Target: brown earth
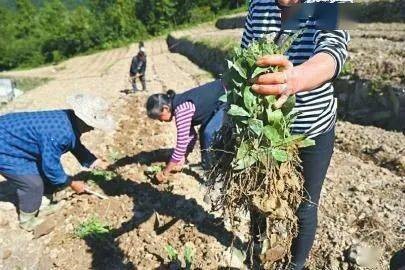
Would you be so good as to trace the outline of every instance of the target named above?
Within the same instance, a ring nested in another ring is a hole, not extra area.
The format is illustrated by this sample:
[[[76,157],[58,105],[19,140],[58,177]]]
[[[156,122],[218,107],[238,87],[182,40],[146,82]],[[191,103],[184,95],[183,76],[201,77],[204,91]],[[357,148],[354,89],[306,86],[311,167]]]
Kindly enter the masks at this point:
[[[172,88],[181,91],[211,80],[210,76],[181,55],[169,53],[163,40],[147,42],[148,61],[148,87],[151,92],[126,95],[122,91],[130,87],[126,77],[131,57],[136,51],[136,44],[125,48],[74,58],[58,65],[2,75],[48,77],[53,80],[21,97],[2,110],[6,111],[65,108],[65,97],[79,90],[98,94],[113,102],[114,114],[120,121],[120,128],[114,136],[108,137],[98,132],[92,132],[84,137],[85,144],[98,155],[111,161],[110,169],[118,174],[109,181],[98,181],[87,172],[76,177],[93,181],[88,182],[91,188],[108,196],[107,201],[88,195],[65,195],[63,210],[49,218],[49,222],[56,223],[55,229],[49,234],[37,239],[19,229],[15,207],[7,201],[14,198],[7,182],[0,182],[0,226],[0,269],[168,269],[165,247],[170,244],[178,250],[181,255],[186,244],[191,246],[195,252],[193,267],[197,269],[217,269],[228,264],[229,254],[226,250],[235,236],[235,246],[246,241],[246,221],[242,217],[240,231],[234,234],[228,231],[227,223],[218,218],[218,213],[211,213],[203,200],[205,190],[197,173],[190,169],[171,177],[171,182],[160,186],[153,184],[145,172],[152,164],[161,164],[166,160],[175,141],[174,125],[155,122],[147,119],[144,109],[144,104],[148,94]],[[403,175],[403,162],[405,138],[402,134],[371,127],[365,127],[342,122],[338,122],[336,150],[325,182],[320,209],[318,233],[309,264],[309,269],[364,269],[349,261],[346,255],[349,248],[355,244],[370,245],[381,249],[383,254],[374,269],[387,269],[390,259],[394,252],[404,248],[405,232],[405,185]],[[95,215],[109,226],[111,232],[102,239],[92,238],[80,239],[74,236],[74,230],[79,224]],[[70,155],[63,159],[69,173],[76,174],[80,168]],[[191,163],[198,163],[198,151],[192,154]]]

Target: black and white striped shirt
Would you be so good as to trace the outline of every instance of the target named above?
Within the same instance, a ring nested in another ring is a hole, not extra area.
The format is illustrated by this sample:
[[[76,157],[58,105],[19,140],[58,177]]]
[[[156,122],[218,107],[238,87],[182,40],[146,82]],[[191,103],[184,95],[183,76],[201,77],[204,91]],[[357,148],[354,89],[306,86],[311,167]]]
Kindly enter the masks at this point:
[[[292,133],[305,134],[309,137],[314,137],[328,131],[333,128],[336,118],[337,102],[333,95],[334,90],[331,81],[336,78],[342,69],[348,54],[347,47],[350,38],[347,32],[342,30],[326,31],[314,29],[315,21],[310,18],[308,20],[302,21],[300,27],[303,31],[293,43],[287,54],[290,60],[294,65],[298,65],[304,62],[317,53],[324,52],[333,56],[336,61],[336,71],[332,80],[317,88],[310,91],[296,93],[296,103],[295,110],[300,113],[292,125]],[[278,0],[251,0],[249,4],[249,10],[245,25],[245,30],[242,39],[242,47],[247,47],[251,41],[258,39],[270,34],[279,32],[281,27],[281,10],[277,3]],[[306,3],[313,2],[320,2],[315,0],[307,0]],[[288,31],[289,34],[293,34],[293,31]],[[333,0],[329,0],[328,2],[334,2]]]

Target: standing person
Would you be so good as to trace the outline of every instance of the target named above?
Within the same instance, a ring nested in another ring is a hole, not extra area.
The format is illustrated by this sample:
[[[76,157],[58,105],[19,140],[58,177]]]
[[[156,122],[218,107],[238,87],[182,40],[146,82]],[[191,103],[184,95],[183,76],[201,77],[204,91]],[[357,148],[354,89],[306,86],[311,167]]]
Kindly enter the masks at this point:
[[[201,125],[199,132],[200,138],[202,166],[204,170],[208,170],[212,165],[212,155],[209,151],[213,144],[215,133],[219,131],[225,120],[225,105],[218,100],[225,92],[221,79],[213,82],[203,85],[180,94],[175,94],[174,90],[170,90],[165,94],[155,94],[149,97],[146,105],[147,113],[150,118],[166,122],[170,122],[174,117],[176,122],[177,132],[177,144],[169,162],[163,171],[159,173],[156,177],[159,182],[164,182],[171,171],[176,171],[180,170],[185,161],[187,156],[192,150],[198,137],[194,126]]]
[[[291,250],[293,260],[288,269],[303,269],[313,244],[316,232],[318,209],[320,194],[325,177],[333,152],[337,102],[333,95],[334,90],[332,83],[341,71],[348,54],[347,47],[349,36],[347,32],[342,30],[326,31],[315,29],[316,21],[310,17],[302,26],[303,32],[292,45],[286,56],[265,56],[257,61],[257,65],[264,67],[279,66],[282,71],[259,76],[252,87],[256,93],[264,95],[286,96],[296,94],[296,103],[295,110],[300,113],[292,125],[292,132],[298,134],[304,134],[315,140],[316,145],[301,149],[300,154],[304,183],[305,197],[298,209],[297,214],[299,225],[298,236],[294,239]],[[294,0],[251,0],[249,4],[249,10],[242,39],[242,47],[248,47],[251,41],[281,31],[281,13],[288,6],[301,2],[314,2],[310,0],[306,1]]]
[[[136,80],[138,77],[141,82],[143,91],[146,91],[146,81],[145,76],[147,60],[145,46],[144,48],[143,42],[140,42],[139,47],[139,51],[137,55],[133,57],[130,68],[130,75],[132,84],[132,88],[134,93],[138,90],[136,83]]]
[[[17,187],[17,191],[20,227],[28,231],[32,231],[43,221],[38,217],[39,213],[45,214],[55,209],[53,205],[42,205],[42,197],[45,190],[52,190],[69,186],[77,193],[85,192],[85,185],[82,181],[78,181],[66,174],[61,163],[61,155],[69,151],[76,157],[82,166],[93,168],[106,168],[106,162],[96,158],[80,141],[81,135],[95,128],[110,132],[114,130],[115,124],[111,117],[107,116],[107,104],[100,98],[83,95],[79,95],[69,98],[68,102],[74,110],[61,110],[12,113],[0,116],[0,174]]]

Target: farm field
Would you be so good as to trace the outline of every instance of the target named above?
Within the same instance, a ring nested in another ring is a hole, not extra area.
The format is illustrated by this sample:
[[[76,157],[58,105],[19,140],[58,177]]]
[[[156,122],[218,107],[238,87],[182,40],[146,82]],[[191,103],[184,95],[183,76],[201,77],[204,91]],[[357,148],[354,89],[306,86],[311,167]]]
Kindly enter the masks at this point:
[[[147,173],[167,159],[176,138],[174,125],[148,120],[144,106],[148,95],[172,89],[181,92],[213,80],[211,73],[199,67],[185,56],[177,53],[171,53],[165,39],[155,39],[145,43],[148,56],[147,79],[148,91],[135,94],[127,94],[130,84],[127,76],[131,58],[137,51],[137,44],[126,47],[73,58],[56,65],[21,71],[2,72],[0,76],[48,78],[43,84],[20,97],[0,110],[0,114],[19,111],[58,109],[66,107],[66,96],[81,92],[97,94],[111,101],[113,114],[119,121],[119,130],[111,137],[96,131],[86,134],[84,142],[92,151],[108,160],[111,165],[108,171],[81,173],[78,178],[87,180],[94,190],[107,196],[105,200],[89,195],[75,195],[66,190],[59,195],[64,209],[49,217],[43,229],[45,235],[38,238],[19,229],[16,209],[10,201],[15,200],[11,186],[0,179],[0,269],[170,269],[166,248],[169,244],[177,250],[184,268],[183,254],[186,247],[191,248],[195,254],[192,264],[192,269],[222,269],[230,265],[238,269],[243,269],[239,256],[231,256],[230,248],[233,239],[241,248],[246,243],[248,215],[242,213],[238,220],[240,227],[238,232],[232,233],[226,220],[221,220],[219,212],[212,212],[204,200],[205,188],[199,175],[192,167],[172,176],[169,183],[158,185],[152,183]],[[405,135],[401,132],[337,121],[335,150],[322,193],[317,236],[307,269],[371,269],[357,265],[355,252],[364,247],[373,247],[382,254],[372,269],[387,269],[394,254],[405,247]],[[386,73],[382,80],[396,86],[404,87],[405,69],[404,51],[405,39],[405,23],[388,24],[361,24],[352,32],[351,55],[350,61],[353,65],[353,74],[367,80]],[[221,39],[239,41],[241,36],[241,29],[220,30],[206,24],[180,33],[193,41],[216,40],[222,46]],[[101,238],[77,237],[77,227],[93,218],[100,221],[107,229]],[[75,176],[80,168],[72,156],[66,155],[63,160],[68,172]],[[191,157],[192,165],[200,162],[197,146]]]

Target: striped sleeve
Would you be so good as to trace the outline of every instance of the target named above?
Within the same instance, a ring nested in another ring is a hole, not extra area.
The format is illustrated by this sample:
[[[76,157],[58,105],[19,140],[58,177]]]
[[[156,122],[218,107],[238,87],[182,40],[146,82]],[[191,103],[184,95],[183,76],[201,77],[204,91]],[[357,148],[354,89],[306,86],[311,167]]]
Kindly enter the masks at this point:
[[[173,153],[171,158],[171,162],[177,163],[181,161],[185,157],[188,147],[190,143],[193,139],[194,133],[191,132],[192,126],[192,118],[195,112],[195,105],[191,102],[185,102],[176,107],[174,114],[176,123],[177,133],[177,140],[176,147]]]
[[[328,31],[322,30],[317,30],[314,36],[314,40],[315,46],[314,54],[322,52],[330,54],[335,60],[336,64],[336,69],[334,75],[331,80],[334,80],[339,74],[343,68],[343,67],[348,55],[348,51],[347,47],[350,40],[350,37],[347,31],[341,30]]]

